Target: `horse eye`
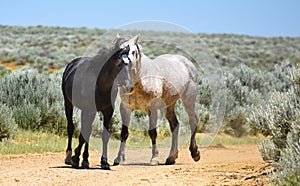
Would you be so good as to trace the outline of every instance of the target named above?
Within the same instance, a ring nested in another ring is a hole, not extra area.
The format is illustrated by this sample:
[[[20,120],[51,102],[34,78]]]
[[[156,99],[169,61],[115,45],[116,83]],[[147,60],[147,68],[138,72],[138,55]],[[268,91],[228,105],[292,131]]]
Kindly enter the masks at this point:
[[[135,51],[133,51],[132,54],[133,56],[135,53]]]

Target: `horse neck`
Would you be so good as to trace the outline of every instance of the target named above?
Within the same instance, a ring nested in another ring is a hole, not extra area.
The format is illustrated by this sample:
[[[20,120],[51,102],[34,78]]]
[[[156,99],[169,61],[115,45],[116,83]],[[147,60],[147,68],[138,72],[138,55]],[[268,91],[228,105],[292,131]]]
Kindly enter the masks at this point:
[[[145,62],[145,58],[147,59],[151,59],[143,53],[141,53],[141,58],[140,60],[133,71],[132,76],[134,82],[138,81],[142,76],[143,75],[142,73],[143,63]],[[143,59],[144,57],[144,61]]]
[[[100,90],[101,91],[105,92],[107,91],[111,91],[113,85],[116,77],[113,76],[114,66],[113,59],[108,59],[101,69],[97,79],[97,86]]]

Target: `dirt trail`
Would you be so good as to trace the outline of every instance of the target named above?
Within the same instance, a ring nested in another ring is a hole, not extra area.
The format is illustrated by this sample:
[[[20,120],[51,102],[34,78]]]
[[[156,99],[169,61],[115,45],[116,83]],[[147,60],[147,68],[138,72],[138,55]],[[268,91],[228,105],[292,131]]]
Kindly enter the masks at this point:
[[[99,166],[99,153],[95,151],[90,152],[90,159],[91,169],[74,169],[63,164],[65,154],[63,153],[28,154],[18,155],[2,155],[0,167],[0,185],[65,185],[69,184],[76,185],[170,185],[268,185],[269,178],[266,174],[273,169],[265,164],[260,157],[257,145],[240,145],[238,146],[230,146],[215,148],[209,148],[201,152],[201,159],[198,163],[193,161],[187,148],[182,148],[179,152],[179,156],[175,165],[165,166],[167,165],[151,166],[147,165],[150,159],[151,148],[133,150],[127,149],[126,156],[126,161],[120,166],[111,167],[111,171],[101,170]],[[163,163],[168,153],[168,149],[160,149],[160,153],[159,160]],[[111,164],[117,153],[116,150],[110,150],[109,158]]]

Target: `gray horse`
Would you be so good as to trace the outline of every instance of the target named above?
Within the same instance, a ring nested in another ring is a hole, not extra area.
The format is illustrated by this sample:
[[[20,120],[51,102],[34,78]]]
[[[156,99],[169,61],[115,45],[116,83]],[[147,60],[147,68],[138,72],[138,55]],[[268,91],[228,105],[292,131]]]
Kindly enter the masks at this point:
[[[174,109],[176,103],[178,99],[181,99],[189,117],[189,123],[191,130],[191,137],[189,150],[194,161],[199,161],[200,157],[200,152],[196,144],[195,136],[198,119],[195,110],[195,105],[197,93],[197,87],[198,83],[197,76],[197,70],[193,63],[183,56],[179,55],[166,54],[159,56],[153,60],[141,53],[138,44],[132,43],[125,43],[129,45],[131,50],[129,54],[141,55],[136,58],[141,58],[141,60],[137,60],[136,67],[132,72],[132,79],[134,83],[134,90],[130,93],[120,90],[121,103],[120,108],[122,122],[121,143],[118,155],[114,162],[114,165],[118,165],[120,161],[125,159],[125,146],[128,135],[128,128],[130,121],[130,113],[135,110],[140,110],[149,115],[149,130],[148,132],[152,142],[152,157],[150,161],[150,165],[158,165],[158,151],[156,144],[157,131],[156,130],[158,114],[158,109],[166,109],[165,116],[169,122],[172,133],[172,144],[169,155],[165,163],[166,164],[174,164],[176,159],[178,156],[178,136],[179,124]]]

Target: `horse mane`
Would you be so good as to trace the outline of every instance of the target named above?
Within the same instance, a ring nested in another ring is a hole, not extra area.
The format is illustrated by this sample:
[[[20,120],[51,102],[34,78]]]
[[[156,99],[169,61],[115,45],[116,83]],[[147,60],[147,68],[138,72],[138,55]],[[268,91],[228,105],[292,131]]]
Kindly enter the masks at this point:
[[[115,39],[114,42],[114,48],[118,48],[125,42],[129,40],[121,37],[119,37]]]
[[[105,62],[111,57],[120,49],[120,45],[125,42],[128,41],[127,39],[123,38],[119,38],[115,39],[112,47],[110,48],[104,47],[100,48],[96,55],[93,57],[93,61],[96,62]]]
[[[114,45],[115,49],[119,48],[119,46],[120,46],[124,43],[130,40],[128,39],[126,39],[122,37],[119,37],[114,40]],[[136,67],[135,67],[137,71],[139,71],[141,63],[142,54],[141,50],[141,46],[139,46],[139,44],[136,45],[137,47],[139,58],[140,60],[139,61],[136,65]]]

